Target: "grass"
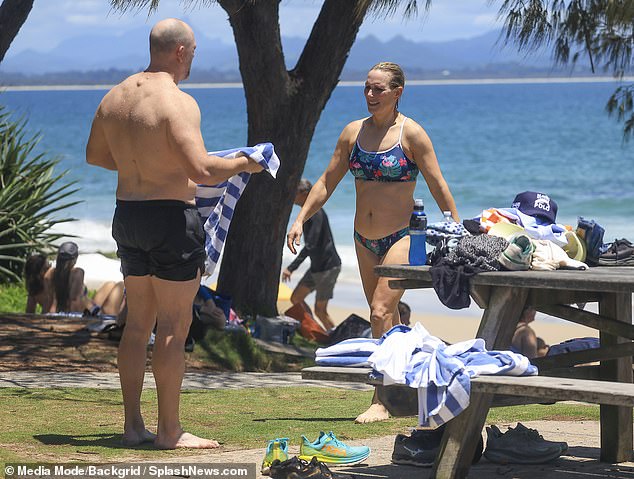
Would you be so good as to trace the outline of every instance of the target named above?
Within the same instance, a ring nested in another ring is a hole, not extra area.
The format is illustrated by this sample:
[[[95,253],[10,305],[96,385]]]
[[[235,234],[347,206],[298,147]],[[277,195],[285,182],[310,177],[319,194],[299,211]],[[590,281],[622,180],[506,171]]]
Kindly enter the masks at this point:
[[[333,431],[343,440],[387,436],[405,432],[416,423],[416,417],[396,418],[382,422],[364,425],[355,425],[352,419],[370,403],[372,392],[310,387],[283,387],[234,390],[184,391],[181,396],[181,416],[184,427],[192,433],[220,440],[224,450],[263,448],[269,438],[289,436],[296,445],[302,434],[314,440],[320,431]],[[51,462],[82,461],[94,462],[112,460],[168,458],[183,455],[183,451],[156,451],[148,445],[133,449],[123,448],[119,445],[123,417],[121,391],[80,388],[42,389],[0,388],[0,462],[29,461]],[[599,420],[599,407],[571,404],[520,406],[492,409],[487,421],[499,424],[535,420]],[[148,389],[142,395],[142,406],[148,425],[156,423],[156,392]],[[206,452],[188,451],[187,454],[210,454]]]
[[[12,285],[0,285],[0,312],[24,312],[26,307],[27,293],[23,284],[16,284]]]

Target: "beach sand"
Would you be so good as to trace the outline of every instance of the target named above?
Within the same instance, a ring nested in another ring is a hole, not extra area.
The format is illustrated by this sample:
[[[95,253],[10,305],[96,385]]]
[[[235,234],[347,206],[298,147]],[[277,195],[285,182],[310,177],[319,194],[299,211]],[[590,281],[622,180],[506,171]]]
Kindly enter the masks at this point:
[[[474,338],[477,332],[480,320],[478,315],[468,316],[419,312],[413,311],[411,317],[412,324],[419,322],[433,335],[440,338],[449,343],[453,343]],[[555,318],[543,316],[531,324],[537,335],[545,340],[547,344],[555,344],[568,339],[580,337],[598,337],[598,332],[592,329]],[[351,314],[357,314],[368,319],[367,308],[360,304],[360,308],[354,308],[334,306],[329,306],[329,312],[335,324],[339,324]],[[292,304],[287,301],[279,301],[278,307],[281,314]]]

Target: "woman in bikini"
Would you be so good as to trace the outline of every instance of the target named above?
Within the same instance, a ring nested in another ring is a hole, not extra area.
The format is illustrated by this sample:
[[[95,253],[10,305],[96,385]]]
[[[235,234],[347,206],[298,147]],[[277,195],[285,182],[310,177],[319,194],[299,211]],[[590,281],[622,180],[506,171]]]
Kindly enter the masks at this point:
[[[28,293],[26,313],[35,313],[37,305],[40,305],[42,314],[60,312],[82,312],[94,315],[98,313],[110,315],[117,315],[121,310],[124,293],[123,288],[123,281],[117,282],[109,281],[102,284],[96,292],[93,299],[89,297],[87,288],[84,283],[84,269],[75,266],[79,255],[78,246],[73,242],[66,242],[59,246],[55,267],[51,267],[46,256],[42,254],[35,254],[28,258],[25,267],[25,277]]]
[[[399,100],[402,95],[405,81],[402,69],[396,63],[382,62],[371,68],[365,83],[364,94],[370,116],[350,123],[343,129],[328,167],[313,187],[305,203],[291,227],[287,237],[287,245],[294,254],[302,234],[304,222],[323,206],[348,170],[355,177],[356,209],[354,224],[355,248],[364,292],[369,305],[373,338],[377,338],[400,322],[397,307],[404,291],[389,289],[387,278],[378,278],[374,273],[373,267],[380,264],[407,264],[409,244],[408,225],[414,202],[413,197],[417,176],[421,172],[430,192],[441,211],[451,211],[453,218],[459,220],[454,200],[439,167],[432,143],[425,131],[419,124],[398,111]],[[360,423],[371,422],[387,419],[389,415],[384,406],[379,402],[375,393],[372,406],[355,420]]]

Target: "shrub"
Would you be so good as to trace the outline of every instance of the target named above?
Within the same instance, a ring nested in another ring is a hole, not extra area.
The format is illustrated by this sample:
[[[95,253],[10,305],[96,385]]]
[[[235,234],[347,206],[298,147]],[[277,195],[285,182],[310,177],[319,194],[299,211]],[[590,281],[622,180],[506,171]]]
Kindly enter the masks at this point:
[[[27,136],[25,130],[26,121],[23,117],[15,121],[4,106],[0,104],[0,284],[20,282],[24,263],[28,255],[35,251],[53,251],[53,243],[63,236],[71,236],[52,232],[50,228],[55,224],[72,221],[72,218],[53,218],[53,214],[79,203],[81,201],[61,202],[78,190],[72,188],[73,182],[59,183],[68,172],[55,173],[55,166],[60,162],[58,157],[51,157],[46,153],[35,153],[34,149],[42,136],[38,133],[32,136]]]

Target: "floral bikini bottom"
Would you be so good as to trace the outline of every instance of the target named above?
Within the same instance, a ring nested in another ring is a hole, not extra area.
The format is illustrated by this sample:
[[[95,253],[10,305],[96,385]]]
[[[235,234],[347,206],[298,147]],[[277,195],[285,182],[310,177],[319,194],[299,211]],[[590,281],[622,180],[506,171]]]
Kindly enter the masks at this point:
[[[355,229],[354,234],[354,238],[363,246],[378,256],[383,257],[392,246],[398,241],[404,237],[409,233],[409,227],[406,227],[385,237],[376,239],[368,239],[359,234]]]

